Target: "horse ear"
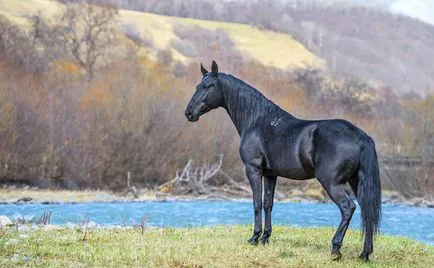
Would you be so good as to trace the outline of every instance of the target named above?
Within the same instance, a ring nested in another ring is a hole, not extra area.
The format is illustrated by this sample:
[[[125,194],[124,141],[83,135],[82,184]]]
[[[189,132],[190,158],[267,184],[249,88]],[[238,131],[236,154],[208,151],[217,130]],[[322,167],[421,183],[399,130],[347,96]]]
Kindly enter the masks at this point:
[[[212,65],[211,69],[213,74],[216,75],[218,74],[218,68],[217,64],[213,59],[212,64]]]
[[[204,76],[209,72],[203,67],[202,62],[200,66],[201,67],[201,71],[203,75]]]

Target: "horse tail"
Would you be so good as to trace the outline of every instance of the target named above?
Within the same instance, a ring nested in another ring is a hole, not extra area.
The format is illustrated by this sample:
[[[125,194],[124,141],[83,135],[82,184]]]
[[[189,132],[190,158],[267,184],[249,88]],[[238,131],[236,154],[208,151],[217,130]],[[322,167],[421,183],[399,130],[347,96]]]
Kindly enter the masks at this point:
[[[372,239],[373,235],[377,234],[379,229],[379,224],[381,216],[381,186],[378,161],[374,141],[370,137],[364,138],[361,143],[360,166],[358,173],[357,199],[361,208],[362,228],[362,232],[369,241],[364,241],[372,245]]]

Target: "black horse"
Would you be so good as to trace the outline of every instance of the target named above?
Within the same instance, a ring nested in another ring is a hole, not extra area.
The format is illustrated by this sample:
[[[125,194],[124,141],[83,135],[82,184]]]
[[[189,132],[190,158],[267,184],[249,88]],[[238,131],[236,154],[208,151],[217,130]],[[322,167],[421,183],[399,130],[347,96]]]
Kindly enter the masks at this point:
[[[240,152],[253,193],[254,217],[254,232],[248,243],[257,245],[260,238],[263,244],[267,243],[272,231],[271,222],[271,214],[277,176],[300,180],[317,178],[333,202],[338,206],[341,213],[341,222],[332,240],[332,259],[341,258],[340,247],[356,206],[346,190],[346,182],[350,185],[361,208],[362,230],[365,235],[364,246],[360,258],[366,262],[373,249],[373,235],[377,233],[381,214],[381,188],[378,163],[374,141],[363,131],[347,121],[341,120],[301,120],[289,114],[246,83],[230,75],[218,72],[218,65],[213,60],[211,73],[200,64],[203,77],[187,107],[185,114],[189,121],[196,122],[200,116],[213,109],[223,107],[228,113],[241,137]],[[264,177],[264,200],[265,226],[262,234],[262,177]]]

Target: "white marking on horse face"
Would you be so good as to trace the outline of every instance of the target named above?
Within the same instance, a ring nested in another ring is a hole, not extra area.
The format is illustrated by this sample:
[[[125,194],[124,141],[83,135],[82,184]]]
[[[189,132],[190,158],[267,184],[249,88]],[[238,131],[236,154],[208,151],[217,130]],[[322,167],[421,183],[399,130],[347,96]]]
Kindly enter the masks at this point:
[[[274,120],[270,122],[270,125],[273,126],[277,126],[282,120],[279,118],[275,118]]]

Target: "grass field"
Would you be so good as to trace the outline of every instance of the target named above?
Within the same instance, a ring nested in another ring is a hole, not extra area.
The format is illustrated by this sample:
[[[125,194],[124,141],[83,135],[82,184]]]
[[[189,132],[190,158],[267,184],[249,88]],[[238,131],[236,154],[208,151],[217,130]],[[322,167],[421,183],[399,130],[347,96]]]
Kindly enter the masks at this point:
[[[330,240],[334,231],[330,229],[302,229],[276,226],[269,246],[251,246],[246,243],[251,231],[251,226],[234,226],[230,227],[213,227],[174,229],[145,229],[143,234],[141,228],[127,229],[97,229],[86,232],[79,229],[44,230],[20,232],[11,229],[0,233],[0,267],[33,266],[66,267],[207,267],[434,267],[434,247],[400,237],[378,236],[375,243],[375,251],[371,258],[371,263],[366,264],[359,261],[358,256],[361,250],[362,244],[359,231],[349,231],[342,247],[343,258],[339,261],[332,261],[329,254]]]
[[[131,26],[137,32],[151,40],[156,49],[162,49],[171,48],[173,58],[182,62],[187,62],[191,60],[180,53],[171,47],[172,42],[180,38],[172,31],[175,24],[187,25],[194,25],[213,30],[218,28],[223,29],[229,34],[239,50],[268,67],[287,68],[302,67],[321,67],[325,65],[325,61],[317,57],[291,36],[286,34],[269,31],[265,31],[243,24],[201,20],[186,18],[171,17],[147,13],[124,10],[120,10],[120,15],[118,20],[121,26]],[[53,16],[62,8],[60,3],[48,0],[10,0],[6,1],[0,1],[0,14],[2,14],[12,21],[25,27],[29,26],[26,18],[40,11],[43,16],[49,17]],[[156,51],[150,51],[152,55]]]

